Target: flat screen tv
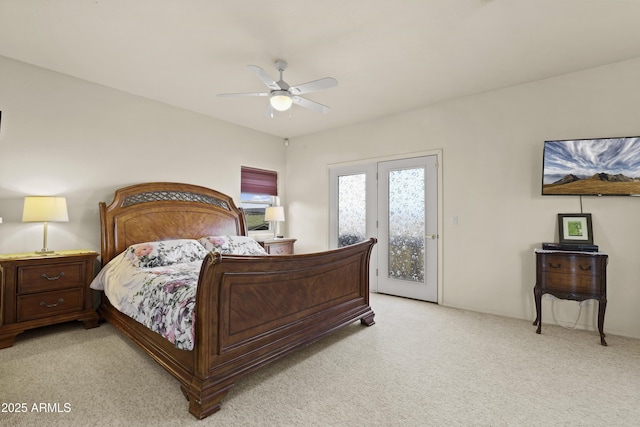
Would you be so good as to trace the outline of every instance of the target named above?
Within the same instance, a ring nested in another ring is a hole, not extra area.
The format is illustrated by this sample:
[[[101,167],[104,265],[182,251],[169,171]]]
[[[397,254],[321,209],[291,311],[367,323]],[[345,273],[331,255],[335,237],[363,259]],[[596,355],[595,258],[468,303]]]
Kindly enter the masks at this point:
[[[543,165],[542,195],[551,195],[636,196],[640,195],[640,137],[623,137],[621,138],[607,138],[568,140],[550,140],[544,142]]]

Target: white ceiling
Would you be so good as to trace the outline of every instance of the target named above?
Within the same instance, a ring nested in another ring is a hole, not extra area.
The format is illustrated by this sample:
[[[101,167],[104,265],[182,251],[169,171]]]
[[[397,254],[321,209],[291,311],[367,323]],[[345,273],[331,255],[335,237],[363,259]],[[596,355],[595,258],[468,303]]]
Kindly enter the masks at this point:
[[[374,119],[449,99],[524,83],[628,59],[640,57],[640,0],[55,0],[0,0],[0,55],[200,113],[281,137],[293,137]],[[291,86],[330,75],[339,81],[338,87],[305,96],[332,108],[326,116],[294,105],[291,116],[281,112],[272,120],[263,116],[268,100],[262,97],[220,98],[215,94],[227,92],[261,92],[267,89],[245,66],[251,64],[262,67],[277,80],[277,73],[272,63],[281,58],[290,64],[283,77]]]

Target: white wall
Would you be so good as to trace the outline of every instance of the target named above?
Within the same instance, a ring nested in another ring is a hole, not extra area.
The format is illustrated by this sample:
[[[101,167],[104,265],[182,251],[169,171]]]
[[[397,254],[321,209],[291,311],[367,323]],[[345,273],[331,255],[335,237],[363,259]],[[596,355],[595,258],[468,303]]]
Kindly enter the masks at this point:
[[[55,249],[87,248],[99,251],[100,245],[98,202],[111,202],[114,189],[133,184],[151,181],[174,181],[206,186],[231,195],[239,205],[240,187],[240,166],[245,165],[284,172],[285,153],[281,139],[226,123],[194,113],[0,57],[0,110],[3,114],[0,129],[0,218],[0,254],[31,251],[42,248],[42,224],[21,222],[23,197],[27,195],[62,195],[67,197],[70,222],[49,224],[48,247]],[[286,201],[282,184],[282,198]]]
[[[332,131],[292,139],[287,150],[287,194],[290,201],[288,218],[289,236],[299,238],[295,249],[305,252],[327,249],[328,245],[328,164],[438,149],[443,151],[443,272],[443,305],[525,319],[533,321],[535,310],[532,291],[535,281],[534,249],[544,242],[557,241],[557,213],[581,212],[579,197],[541,197],[540,192],[543,141],[547,139],[628,136],[640,135],[638,76],[640,72],[640,60],[633,60],[542,81],[454,100],[418,110]],[[583,211],[592,213],[595,243],[610,256],[608,271],[608,304],[605,323],[605,332],[640,338],[640,261],[640,233],[637,226],[640,215],[640,199],[631,197],[583,197]],[[564,324],[575,322],[578,311],[577,302],[543,299],[543,320],[552,323],[551,308],[554,304],[556,318]],[[582,309],[578,327],[595,330],[597,302]],[[525,326],[522,333],[533,333],[534,328]],[[459,216],[458,226],[451,223],[452,216]]]

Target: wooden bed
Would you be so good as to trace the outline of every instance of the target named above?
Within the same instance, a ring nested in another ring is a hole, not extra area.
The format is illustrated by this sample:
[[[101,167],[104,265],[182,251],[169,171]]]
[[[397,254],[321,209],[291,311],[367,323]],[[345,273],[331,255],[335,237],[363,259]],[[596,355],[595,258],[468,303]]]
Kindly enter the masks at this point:
[[[99,314],[129,337],[175,377],[188,401],[190,413],[200,420],[218,411],[222,400],[237,379],[358,319],[365,325],[374,325],[374,313],[369,304],[369,261],[375,238],[364,242],[335,250],[312,254],[261,256],[237,256],[209,252],[202,263],[196,296],[194,350],[178,350],[166,339],[115,309],[103,293]],[[99,203],[102,232],[101,259],[103,266],[132,244],[173,239],[210,236],[247,234],[244,215],[230,197],[214,190],[189,184],[169,183],[145,183],[116,190],[112,204]]]

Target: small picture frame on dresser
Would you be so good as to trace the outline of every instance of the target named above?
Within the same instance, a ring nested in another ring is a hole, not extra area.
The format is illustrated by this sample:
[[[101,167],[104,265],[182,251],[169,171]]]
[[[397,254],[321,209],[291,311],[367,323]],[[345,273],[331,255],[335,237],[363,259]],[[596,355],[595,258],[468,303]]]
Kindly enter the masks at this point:
[[[558,214],[559,243],[563,244],[593,244],[592,221],[590,213],[581,213],[579,214]]]

